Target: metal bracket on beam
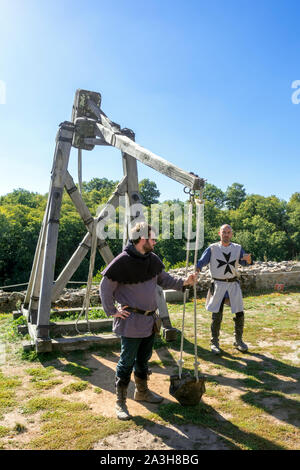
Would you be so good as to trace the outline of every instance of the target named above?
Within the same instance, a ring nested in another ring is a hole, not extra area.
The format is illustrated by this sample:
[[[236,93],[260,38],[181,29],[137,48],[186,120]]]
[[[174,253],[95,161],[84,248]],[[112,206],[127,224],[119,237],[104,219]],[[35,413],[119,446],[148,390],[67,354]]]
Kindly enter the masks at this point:
[[[96,144],[92,141],[95,140],[96,134],[96,121],[93,119],[85,117],[80,117],[75,119],[74,124],[75,124],[75,128],[72,142],[72,146],[81,149],[88,150],[92,150]],[[86,142],[86,138],[93,138],[91,143]]]

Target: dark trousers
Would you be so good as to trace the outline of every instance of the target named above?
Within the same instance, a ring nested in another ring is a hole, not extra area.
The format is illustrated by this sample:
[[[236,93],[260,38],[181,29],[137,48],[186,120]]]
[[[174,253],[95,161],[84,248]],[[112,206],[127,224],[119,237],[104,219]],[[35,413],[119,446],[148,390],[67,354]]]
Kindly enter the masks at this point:
[[[136,376],[142,379],[146,379],[148,371],[148,362],[152,355],[155,333],[150,336],[145,338],[135,338],[121,337],[121,351],[116,370],[116,382],[120,381],[128,385],[133,369]]]
[[[225,296],[221,303],[220,307],[219,312],[213,313],[212,314],[211,333],[212,337],[212,343],[217,344],[219,336],[221,324],[223,317],[223,312],[225,300]],[[244,313],[242,310],[241,312],[237,312],[233,318],[233,320],[235,323],[235,331],[238,336],[241,337],[242,333],[243,326],[244,320]]]

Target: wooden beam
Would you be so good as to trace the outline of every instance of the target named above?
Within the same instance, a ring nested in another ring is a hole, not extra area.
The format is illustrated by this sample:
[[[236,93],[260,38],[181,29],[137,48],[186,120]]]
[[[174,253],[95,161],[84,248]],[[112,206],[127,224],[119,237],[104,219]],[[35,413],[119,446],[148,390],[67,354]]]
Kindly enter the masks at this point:
[[[57,136],[57,139],[52,172],[52,183],[49,206],[49,211],[47,223],[47,231],[45,243],[45,253],[43,261],[43,269],[41,283],[41,287],[38,311],[37,326],[37,337],[42,339],[49,338],[49,327],[52,291],[54,279],[54,272],[56,257],[59,223],[62,198],[66,175],[69,159],[74,129],[74,125],[69,122],[63,122],[60,126]]]
[[[77,188],[73,179],[71,175],[67,172],[65,187],[78,212],[80,215],[89,232],[92,233],[94,219],[90,212]],[[99,239],[98,242],[98,247],[100,254],[106,263],[110,262],[114,257],[114,256],[105,240]]]
[[[101,123],[97,122],[96,127],[96,134],[101,137],[109,144],[119,149],[123,152],[133,157],[148,166],[176,181],[194,190],[200,190],[204,185],[204,179],[198,177],[183,170],[157,155],[139,145],[126,136],[112,131],[111,128]]]
[[[125,194],[125,218],[124,222],[123,243],[123,250],[129,238],[129,229],[131,224],[133,224],[136,219],[145,220],[143,209],[141,202],[139,190],[138,174],[137,167],[137,162],[135,158],[130,155],[126,153],[122,152],[123,169],[124,175],[127,179],[127,190]],[[127,136],[134,141],[135,136],[132,130],[126,129]]]
[[[46,228],[49,210],[49,205],[51,189],[52,183],[50,185],[47,202],[42,224],[36,249],[33,263],[31,273],[23,306],[27,309],[29,306],[29,310],[32,311],[34,317],[38,316],[37,315],[38,303],[38,298],[40,289],[40,285],[42,269],[44,251],[46,232]],[[36,323],[36,317],[32,322]]]
[[[87,254],[91,246],[91,234],[88,232],[80,243],[78,247],[56,280],[53,288],[52,293],[51,302],[55,302],[61,294],[63,290],[76,271]]]

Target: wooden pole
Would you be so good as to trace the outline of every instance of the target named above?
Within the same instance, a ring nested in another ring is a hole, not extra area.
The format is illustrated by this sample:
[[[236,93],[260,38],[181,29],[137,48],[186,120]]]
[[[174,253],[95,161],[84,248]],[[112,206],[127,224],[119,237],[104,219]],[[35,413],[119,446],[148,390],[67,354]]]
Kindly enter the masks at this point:
[[[104,124],[97,122],[96,125],[96,134],[101,137],[109,144],[119,149],[123,152],[133,157],[146,165],[167,176],[194,190],[200,190],[204,185],[204,180],[194,175],[183,170],[157,155],[137,144],[127,136],[114,132],[111,127],[108,127]]]
[[[61,294],[63,290],[76,271],[87,254],[91,246],[91,234],[88,232],[80,243],[78,247],[56,280],[52,292],[52,296],[51,301],[55,302]]]
[[[58,132],[52,174],[52,185],[50,197],[48,218],[47,223],[47,230],[45,244],[45,253],[43,263],[43,269],[41,283],[41,287],[38,311],[37,326],[37,338],[49,341],[49,326],[50,320],[51,298],[54,279],[54,274],[57,246],[59,222],[63,191],[65,182],[71,147],[74,129],[74,124],[65,121],[61,124]]]
[[[137,219],[141,220],[145,220],[143,209],[140,198],[137,167],[137,162],[135,158],[131,156],[126,153],[122,152],[123,169],[124,175],[127,179],[127,190],[125,194],[125,217],[124,221],[123,244],[123,249],[128,241],[129,233],[129,229],[130,225],[134,223]],[[133,131],[129,129],[123,129],[122,132],[126,132],[127,137],[134,141],[135,135]]]
[[[50,187],[48,198],[47,205],[42,226],[40,242],[36,267],[32,283],[32,288],[30,292],[30,296],[28,310],[28,318],[32,324],[36,324],[37,322],[38,309],[40,294],[42,271],[45,250],[45,246],[47,227],[47,223],[49,212],[49,206],[51,189]],[[24,301],[24,306],[26,309],[26,304]]]
[[[47,203],[40,231],[37,245],[33,262],[32,268],[23,306],[26,309],[28,309],[29,302],[35,288],[37,273],[37,271],[42,263],[42,248],[45,237],[46,228],[46,224],[48,216],[49,206],[49,195],[51,191],[51,184],[50,186],[48,196]]]

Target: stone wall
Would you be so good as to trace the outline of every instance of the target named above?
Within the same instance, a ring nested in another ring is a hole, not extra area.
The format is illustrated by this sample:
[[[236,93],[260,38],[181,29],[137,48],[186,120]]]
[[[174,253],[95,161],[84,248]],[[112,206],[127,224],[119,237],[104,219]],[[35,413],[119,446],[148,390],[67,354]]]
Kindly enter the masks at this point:
[[[273,262],[261,262],[257,261],[251,266],[239,268],[240,281],[243,291],[255,290],[274,289],[276,284],[283,284],[285,288],[297,286],[300,287],[300,262],[291,261]],[[85,289],[64,289],[63,293],[53,307],[60,307],[77,308],[82,307],[85,294]],[[11,312],[17,309],[17,303],[23,302],[26,292],[11,292],[0,290],[0,312]],[[200,274],[197,291],[199,295],[205,295],[210,283],[210,277],[208,267],[205,267]],[[98,291],[98,286],[93,286],[91,294],[91,306],[99,305],[100,301]],[[170,270],[170,274],[183,278],[185,277],[185,267],[180,269]],[[190,268],[188,272],[192,272],[194,268]]]

